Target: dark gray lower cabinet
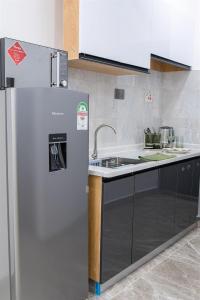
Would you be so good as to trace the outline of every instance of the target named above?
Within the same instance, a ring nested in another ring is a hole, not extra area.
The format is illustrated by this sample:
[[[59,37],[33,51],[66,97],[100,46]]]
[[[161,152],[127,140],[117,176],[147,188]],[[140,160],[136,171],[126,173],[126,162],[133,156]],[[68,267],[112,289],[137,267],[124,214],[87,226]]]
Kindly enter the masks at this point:
[[[199,188],[200,172],[200,158],[198,158],[193,160],[194,164],[193,178],[192,187],[192,194],[194,198],[198,201],[199,193]]]
[[[157,232],[159,204],[158,185],[159,177],[159,173],[157,169],[152,171],[146,171],[142,173],[135,175],[135,182],[134,205],[133,230],[133,237],[132,258],[132,262],[135,262],[158,247],[159,244]]]
[[[128,267],[132,263],[131,259],[132,239],[132,230],[133,208],[133,190],[134,186],[133,181],[133,176],[129,176],[131,177],[127,177],[115,180],[104,182],[103,187],[103,196],[102,219],[102,238],[101,261],[101,281],[102,283],[106,281],[124,269]]]
[[[198,211],[198,199],[199,189],[200,167],[200,159],[194,159],[179,164],[177,165],[178,171],[177,197],[176,199],[175,222],[175,234],[177,234],[195,222]]]
[[[182,162],[163,166],[161,167],[136,173],[132,175],[115,179],[104,179],[103,187],[102,228],[101,270],[101,283],[103,283],[126,268],[154,250],[177,234],[184,230],[195,222],[198,211],[199,185],[200,173],[200,157]]]
[[[133,224],[133,244],[132,251],[133,263],[146,255],[171,238],[174,234],[174,217],[176,194],[176,184],[177,174],[175,166],[171,166],[167,167],[164,167],[150,171],[146,171],[135,175],[134,213]]]
[[[159,203],[158,222],[157,230],[158,234],[159,243],[160,245],[170,239],[174,236],[175,209],[176,203],[177,183],[178,173],[176,165],[171,165],[167,166],[164,166],[159,169],[159,195],[160,199]]]

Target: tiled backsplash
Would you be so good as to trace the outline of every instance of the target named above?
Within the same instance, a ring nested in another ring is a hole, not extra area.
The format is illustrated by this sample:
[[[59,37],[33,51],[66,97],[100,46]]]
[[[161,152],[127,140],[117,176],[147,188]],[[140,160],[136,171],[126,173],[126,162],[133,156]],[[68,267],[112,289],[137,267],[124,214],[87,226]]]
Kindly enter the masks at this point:
[[[200,144],[200,71],[192,71],[190,72],[179,72],[167,73],[163,74],[162,86],[161,97],[162,95],[161,104],[161,119],[163,125],[168,124],[174,127],[176,131],[176,135],[184,136],[184,142],[188,144]]]
[[[132,76],[118,77],[92,72],[74,69],[69,69],[69,88],[76,90],[84,91],[90,93],[90,117],[89,121],[90,137],[89,136],[90,153],[93,147],[93,142],[94,131],[97,126],[103,123],[109,124],[116,128],[117,134],[115,137],[113,131],[108,128],[102,128],[98,136],[98,143],[99,149],[115,146],[123,146],[143,143],[143,131],[145,127],[154,127],[156,128],[160,126],[160,98],[161,76],[159,72],[154,72],[150,75],[142,74],[138,76]],[[114,100],[114,88],[121,88],[125,89],[125,100]],[[145,96],[150,90],[154,99],[152,103],[148,103],[144,101]]]
[[[177,135],[184,136],[184,142],[192,144],[200,144],[200,71],[163,73],[152,71],[150,75],[146,74],[142,74],[137,76],[125,76],[119,77],[70,68],[69,73],[69,89],[84,91],[90,93],[90,112],[89,127],[90,131],[89,144],[91,153],[93,146],[93,142],[94,131],[97,126],[103,123],[109,124],[116,128],[117,133],[116,137],[111,129],[107,128],[103,128],[99,133],[98,140],[98,148],[102,149],[122,146],[123,147],[143,143],[143,131],[145,127],[156,128],[162,125],[174,126]],[[114,100],[114,88],[120,88],[125,89],[125,100]],[[149,91],[152,96],[153,102],[149,103],[145,101],[145,96]]]

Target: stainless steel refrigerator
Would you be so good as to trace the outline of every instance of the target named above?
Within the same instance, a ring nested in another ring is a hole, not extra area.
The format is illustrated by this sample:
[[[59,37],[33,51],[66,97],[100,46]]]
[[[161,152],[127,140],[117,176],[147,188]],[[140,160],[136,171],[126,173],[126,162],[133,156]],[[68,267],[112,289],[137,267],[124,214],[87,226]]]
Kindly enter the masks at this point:
[[[0,40],[0,132],[0,155],[1,159],[0,180],[0,300],[83,300],[87,298],[88,288],[87,219],[87,186],[88,164],[88,94],[67,90],[67,57],[65,52],[13,40],[8,38]]]

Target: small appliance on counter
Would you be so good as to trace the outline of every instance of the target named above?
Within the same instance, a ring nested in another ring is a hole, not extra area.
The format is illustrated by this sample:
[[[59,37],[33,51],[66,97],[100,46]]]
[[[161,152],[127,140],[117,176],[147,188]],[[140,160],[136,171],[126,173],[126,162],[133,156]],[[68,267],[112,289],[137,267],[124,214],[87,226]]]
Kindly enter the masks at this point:
[[[144,131],[144,149],[160,149],[160,142],[161,136],[160,132],[156,132],[155,130],[151,131],[150,128],[146,128]]]
[[[175,141],[175,136],[173,127],[169,126],[163,126],[161,127],[160,128],[160,132],[161,138],[160,143],[162,148],[169,148],[173,147],[174,139]]]

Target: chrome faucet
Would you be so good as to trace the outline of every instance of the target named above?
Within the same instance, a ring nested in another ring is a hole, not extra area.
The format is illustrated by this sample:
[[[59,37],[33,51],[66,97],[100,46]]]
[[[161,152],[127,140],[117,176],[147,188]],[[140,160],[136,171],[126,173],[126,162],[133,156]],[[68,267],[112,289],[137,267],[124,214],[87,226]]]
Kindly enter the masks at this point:
[[[91,156],[93,159],[96,159],[98,154],[97,149],[97,135],[99,130],[104,127],[108,127],[112,129],[116,135],[116,131],[115,128],[114,128],[111,126],[106,124],[102,124],[96,128],[94,135],[94,148],[93,152]]]

